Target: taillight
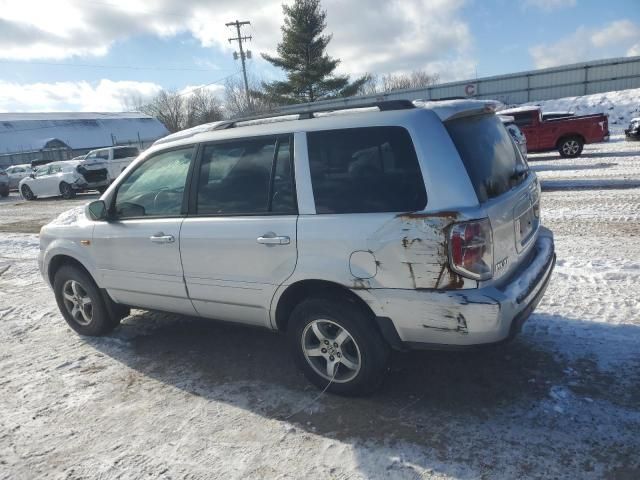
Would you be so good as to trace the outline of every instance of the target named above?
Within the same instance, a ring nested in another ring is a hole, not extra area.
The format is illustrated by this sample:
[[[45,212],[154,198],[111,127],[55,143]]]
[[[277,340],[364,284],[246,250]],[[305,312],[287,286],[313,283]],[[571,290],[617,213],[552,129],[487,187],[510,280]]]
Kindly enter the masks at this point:
[[[492,232],[489,219],[484,219],[453,224],[450,230],[449,241],[449,257],[452,270],[464,276],[478,280],[485,280],[491,278],[493,274],[493,255]]]

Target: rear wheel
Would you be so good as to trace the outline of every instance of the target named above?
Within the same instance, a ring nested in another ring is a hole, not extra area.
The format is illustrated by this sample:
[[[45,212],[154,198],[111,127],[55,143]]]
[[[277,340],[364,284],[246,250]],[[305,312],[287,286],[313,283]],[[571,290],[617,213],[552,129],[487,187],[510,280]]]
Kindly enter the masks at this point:
[[[570,137],[562,140],[559,144],[558,150],[562,158],[571,158],[578,157],[581,153],[583,149],[584,143],[582,139],[578,137]]]
[[[58,306],[69,326],[79,334],[91,336],[100,336],[109,333],[119,324],[120,318],[110,312],[97,286],[88,274],[78,267],[67,265],[61,267],[55,274],[53,287]]]
[[[390,349],[378,331],[369,312],[347,300],[336,296],[311,297],[301,302],[292,312],[288,332],[289,340],[296,362],[308,379],[319,388],[338,394],[347,395],[365,395],[373,392],[382,384],[388,369]]]
[[[29,186],[25,185],[23,185],[20,190],[22,195],[24,199],[30,201],[35,199],[36,198]]]
[[[64,199],[70,199],[74,197],[75,193],[73,189],[69,184],[65,182],[61,182],[59,187],[60,191],[61,194]]]
[[[6,189],[0,190],[0,196],[3,197],[7,197],[9,195],[10,191],[11,190],[7,187]]]

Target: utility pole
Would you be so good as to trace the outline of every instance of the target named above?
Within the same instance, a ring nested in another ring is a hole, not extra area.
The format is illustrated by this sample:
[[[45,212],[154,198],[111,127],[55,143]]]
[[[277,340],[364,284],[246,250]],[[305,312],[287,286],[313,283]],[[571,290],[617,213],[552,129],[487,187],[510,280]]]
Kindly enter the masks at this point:
[[[237,21],[226,23],[227,28],[228,27],[236,26],[237,37],[227,39],[230,42],[237,41],[239,45],[240,57],[242,64],[243,75],[244,79],[245,91],[249,108],[251,108],[251,103],[246,71],[245,58],[251,58],[251,53],[248,49],[246,55],[243,48],[243,41],[249,41],[253,38],[250,36],[241,36],[241,26],[246,25],[250,25],[249,21]],[[238,59],[238,54],[234,51],[234,59]]]

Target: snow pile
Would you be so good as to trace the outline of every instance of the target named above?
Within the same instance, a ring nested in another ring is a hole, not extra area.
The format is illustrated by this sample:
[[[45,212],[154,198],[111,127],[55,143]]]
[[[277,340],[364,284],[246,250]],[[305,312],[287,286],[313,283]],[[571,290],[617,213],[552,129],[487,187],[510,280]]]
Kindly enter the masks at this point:
[[[531,102],[524,105],[533,105],[540,106],[543,112],[562,111],[568,111],[573,112],[577,115],[583,115],[599,113],[604,113],[609,115],[609,126],[612,134],[622,134],[624,129],[627,128],[632,118],[640,116],[640,88],[632,89],[565,98],[550,100]]]

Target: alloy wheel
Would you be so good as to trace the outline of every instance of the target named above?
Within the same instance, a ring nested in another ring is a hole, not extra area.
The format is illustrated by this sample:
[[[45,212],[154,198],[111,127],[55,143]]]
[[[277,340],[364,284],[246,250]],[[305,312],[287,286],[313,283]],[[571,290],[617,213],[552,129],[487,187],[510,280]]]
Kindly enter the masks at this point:
[[[580,147],[579,143],[575,140],[568,140],[570,141],[566,141],[563,145],[563,152],[567,155],[574,155],[578,152]]]
[[[64,285],[62,293],[65,307],[73,319],[80,325],[86,326],[91,323],[93,314],[93,305],[88,293],[80,283],[75,280],[67,280]]]
[[[310,322],[305,328],[302,334],[301,341],[302,351],[306,360],[316,373],[327,380],[337,383],[347,383],[356,377],[360,370],[362,362],[360,350],[353,336],[343,327],[328,319],[318,319]]]

